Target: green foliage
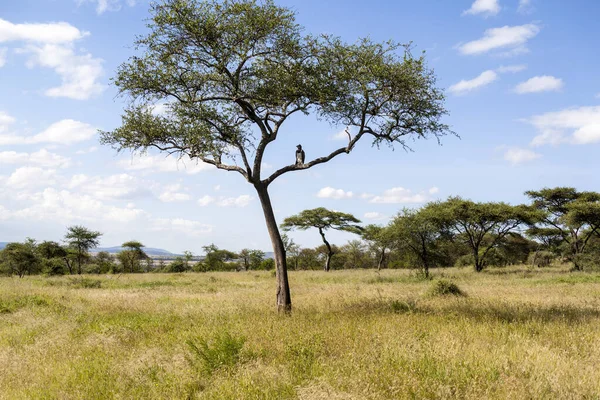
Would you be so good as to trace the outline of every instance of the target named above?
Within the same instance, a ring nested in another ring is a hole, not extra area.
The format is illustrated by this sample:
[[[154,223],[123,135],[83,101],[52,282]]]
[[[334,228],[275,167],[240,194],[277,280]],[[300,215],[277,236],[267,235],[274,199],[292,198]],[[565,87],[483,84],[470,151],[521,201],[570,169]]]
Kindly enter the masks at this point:
[[[223,249],[219,249],[216,245],[212,244],[207,246],[203,246],[203,250],[205,251],[205,258],[203,262],[205,265],[205,271],[217,271],[228,270],[231,268],[226,266],[227,262],[238,258],[238,255],[236,253]]]
[[[246,339],[243,337],[237,337],[232,335],[227,331],[222,331],[211,339],[200,338],[193,340],[188,340],[187,343],[189,352],[187,358],[190,364],[199,372],[209,376],[222,369],[232,369],[237,365],[241,358],[241,350],[243,349]]]
[[[467,295],[454,283],[447,280],[441,279],[436,281],[435,281],[427,293],[431,296],[454,296],[463,297]]]
[[[184,258],[180,257],[176,257],[172,262],[166,265],[163,269],[164,272],[173,273],[181,273],[186,271],[187,270],[187,266],[185,261]]]
[[[98,273],[104,274],[109,273],[113,273],[117,272],[115,263],[114,258],[111,254],[105,251],[101,251],[96,254],[94,258],[95,264],[98,265]]]
[[[35,240],[29,238],[23,243],[8,243],[4,249],[0,253],[0,270],[6,274],[11,275],[17,275],[21,278],[26,274],[35,274],[40,272],[42,265],[41,261],[36,249],[36,244]]]
[[[260,265],[260,269],[262,270],[271,271],[269,270],[274,270],[275,266],[275,262],[273,259],[269,258],[264,260],[263,260]]]
[[[85,260],[89,258],[88,251],[92,248],[99,246],[99,239],[102,233],[90,230],[82,226],[75,225],[67,228],[67,232],[65,236],[65,240],[70,248],[73,252],[77,263],[78,271],[77,269],[78,274],[82,274],[82,267]]]
[[[579,261],[585,259],[581,256],[586,252],[587,246],[592,237],[597,234],[600,224],[600,193],[592,192],[580,192],[570,187],[558,187],[554,188],[545,188],[538,191],[527,191],[526,195],[532,200],[533,206],[543,214],[543,218],[528,230],[529,235],[543,242],[548,250],[558,252],[563,247],[568,258],[573,263],[576,270],[580,270],[582,266]]]
[[[286,232],[293,229],[306,230],[312,228],[316,228],[322,230],[334,229],[356,233],[360,232],[361,228],[357,225],[361,222],[351,214],[329,210],[325,208],[321,207],[315,209],[305,210],[298,214],[285,218],[281,226]]]
[[[550,267],[553,262],[556,258],[556,256],[554,253],[547,251],[535,251],[530,253],[528,258],[527,263],[532,266],[541,268],[544,267]]]
[[[542,214],[534,208],[523,205],[513,206],[500,202],[489,202],[485,203],[475,202],[457,197],[451,197],[443,202],[436,202],[430,203],[424,207],[423,212],[427,213],[436,223],[463,240],[470,248],[473,254],[475,270],[481,272],[488,261],[488,257],[493,249],[499,246],[506,236],[525,224],[533,224],[541,219]]]

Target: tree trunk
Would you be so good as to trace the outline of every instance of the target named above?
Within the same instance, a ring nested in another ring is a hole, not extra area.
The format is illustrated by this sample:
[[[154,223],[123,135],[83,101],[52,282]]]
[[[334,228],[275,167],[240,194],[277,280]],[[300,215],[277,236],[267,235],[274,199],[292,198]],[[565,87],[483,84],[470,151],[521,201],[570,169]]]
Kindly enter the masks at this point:
[[[277,293],[276,297],[278,312],[290,313],[292,308],[291,298],[287,270],[287,265],[286,254],[284,246],[278,227],[274,214],[267,188],[264,184],[254,184],[263,209],[267,227],[273,247],[276,269]]]
[[[476,250],[474,253],[475,270],[476,272],[480,272],[483,270],[484,266],[483,260],[480,259],[478,250],[477,252]]]
[[[324,271],[329,272],[330,270],[330,265],[331,259],[334,253],[332,250],[330,243],[326,240],[325,235],[322,229],[323,228],[319,228],[319,232],[322,238],[322,239],[328,250],[328,254],[327,254],[325,266]]]
[[[381,254],[378,263],[378,271],[380,271],[383,265],[385,258],[385,248],[383,248],[381,252]]]

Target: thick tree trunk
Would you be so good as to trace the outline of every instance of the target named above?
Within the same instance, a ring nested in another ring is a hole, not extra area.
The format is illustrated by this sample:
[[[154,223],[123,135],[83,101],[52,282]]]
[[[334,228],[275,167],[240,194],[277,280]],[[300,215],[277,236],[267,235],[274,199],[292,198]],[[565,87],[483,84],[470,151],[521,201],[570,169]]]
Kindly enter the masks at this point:
[[[274,214],[268,191],[266,186],[262,184],[256,184],[255,187],[262,206],[267,227],[273,247],[276,269],[277,293],[276,297],[278,312],[290,313],[292,306],[287,270],[287,265],[286,254],[284,246],[278,227]]]
[[[322,239],[328,250],[328,253],[326,259],[324,270],[328,273],[330,271],[330,267],[331,259],[334,253],[332,250],[330,243],[326,240],[325,235],[322,229],[323,228],[319,228],[319,232],[322,238]]]

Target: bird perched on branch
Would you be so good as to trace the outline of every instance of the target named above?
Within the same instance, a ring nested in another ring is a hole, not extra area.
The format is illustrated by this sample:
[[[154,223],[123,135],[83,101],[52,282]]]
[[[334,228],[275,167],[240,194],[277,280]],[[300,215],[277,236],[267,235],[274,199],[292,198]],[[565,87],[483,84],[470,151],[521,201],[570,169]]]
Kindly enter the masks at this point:
[[[296,157],[296,165],[303,165],[305,160],[305,153],[300,144],[298,146],[297,144]]]

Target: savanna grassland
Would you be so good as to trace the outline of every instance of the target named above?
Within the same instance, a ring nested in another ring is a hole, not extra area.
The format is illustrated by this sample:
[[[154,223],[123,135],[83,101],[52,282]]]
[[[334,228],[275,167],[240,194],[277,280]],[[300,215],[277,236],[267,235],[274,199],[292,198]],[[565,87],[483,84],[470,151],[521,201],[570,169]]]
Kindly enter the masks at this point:
[[[600,274],[570,273],[565,269],[491,269],[478,274],[469,269],[448,269],[433,272],[433,281],[421,279],[407,271],[376,271],[291,272],[294,313],[287,317],[275,312],[274,279],[269,272],[158,274],[109,276],[0,278],[0,399],[106,399],[187,398],[210,399],[292,399],[523,398],[600,399]],[[440,294],[440,279],[455,282],[465,295]]]

